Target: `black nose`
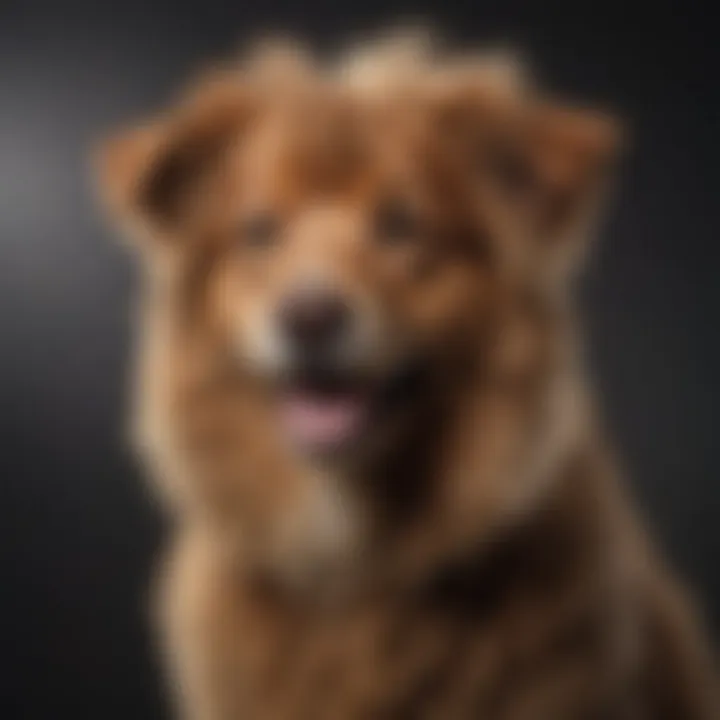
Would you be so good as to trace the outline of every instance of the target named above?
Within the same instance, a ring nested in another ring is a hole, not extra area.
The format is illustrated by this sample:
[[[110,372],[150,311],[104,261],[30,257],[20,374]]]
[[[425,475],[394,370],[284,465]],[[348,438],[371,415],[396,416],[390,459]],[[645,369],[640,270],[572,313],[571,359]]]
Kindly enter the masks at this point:
[[[329,291],[306,291],[287,298],[280,310],[280,320],[284,335],[291,342],[295,349],[305,353],[313,353],[327,351],[339,340],[346,330],[350,320],[350,310],[346,302],[338,295]]]

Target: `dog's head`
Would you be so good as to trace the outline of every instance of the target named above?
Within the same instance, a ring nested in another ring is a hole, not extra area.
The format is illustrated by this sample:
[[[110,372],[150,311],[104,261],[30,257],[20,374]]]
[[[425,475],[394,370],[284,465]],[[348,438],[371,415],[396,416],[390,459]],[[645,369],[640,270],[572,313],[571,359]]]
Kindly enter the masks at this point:
[[[412,424],[418,397],[470,368],[479,373],[499,346],[508,309],[539,305],[565,284],[615,143],[615,126],[605,117],[552,104],[529,89],[516,73],[492,60],[390,63],[376,67],[319,68],[287,56],[283,62],[221,72],[205,81],[165,116],[110,140],[101,153],[102,183],[112,207],[133,229],[158,286],[153,302],[168,305],[176,340],[172,362],[203,344],[205,362],[241,377],[266,412],[267,430],[291,451],[305,458],[353,458],[398,424]]]

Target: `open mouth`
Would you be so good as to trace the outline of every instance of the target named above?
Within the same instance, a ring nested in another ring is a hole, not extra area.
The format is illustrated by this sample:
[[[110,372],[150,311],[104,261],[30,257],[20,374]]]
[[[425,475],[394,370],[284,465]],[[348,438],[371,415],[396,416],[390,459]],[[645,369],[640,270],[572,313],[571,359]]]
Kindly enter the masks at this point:
[[[310,450],[330,450],[344,446],[358,439],[368,423],[375,396],[375,390],[369,383],[346,377],[316,374],[292,379],[283,387],[280,402],[281,421],[287,434],[293,443]]]
[[[280,418],[284,431],[292,443],[307,451],[324,453],[346,448],[357,442],[371,429],[375,429],[413,396],[418,388],[419,375],[415,368],[406,368],[381,382],[329,372],[298,376],[285,383],[282,388],[280,398]]]

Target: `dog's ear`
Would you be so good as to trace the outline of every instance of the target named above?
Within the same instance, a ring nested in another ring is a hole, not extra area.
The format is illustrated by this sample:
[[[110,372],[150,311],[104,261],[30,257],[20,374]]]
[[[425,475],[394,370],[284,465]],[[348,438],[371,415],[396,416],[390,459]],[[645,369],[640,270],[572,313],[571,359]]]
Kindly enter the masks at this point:
[[[129,224],[132,232],[159,238],[174,238],[192,210],[202,184],[217,165],[228,145],[239,136],[251,112],[252,104],[247,91],[236,78],[223,77],[204,82],[177,107],[165,116],[145,124],[119,132],[101,144],[94,158],[101,193],[111,211],[122,221]]]
[[[534,261],[547,262],[565,267],[574,266],[590,229],[589,224],[601,200],[617,156],[622,135],[618,121],[608,115],[592,111],[542,102],[529,104],[518,109],[505,128],[487,140],[478,171],[483,177],[487,203],[505,216],[506,225],[525,246],[524,250]]]
[[[606,114],[546,101],[538,97],[527,83],[500,78],[501,82],[489,83],[478,74],[445,91],[440,114],[447,147],[452,147],[469,177],[481,220],[515,260],[533,268],[548,266],[565,269],[575,266],[585,244],[588,227],[618,153],[623,134],[618,120]]]

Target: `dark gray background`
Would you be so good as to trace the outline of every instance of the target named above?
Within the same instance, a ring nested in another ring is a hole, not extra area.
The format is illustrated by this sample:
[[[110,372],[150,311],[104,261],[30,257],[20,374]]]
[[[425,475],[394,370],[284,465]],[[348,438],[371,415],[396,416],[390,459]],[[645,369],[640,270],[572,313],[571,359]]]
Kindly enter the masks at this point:
[[[87,173],[87,148],[104,130],[159,105],[199,62],[232,51],[239,39],[263,28],[288,28],[327,43],[411,13],[434,17],[459,40],[510,39],[525,47],[554,88],[616,108],[632,123],[634,142],[611,216],[583,290],[593,360],[608,419],[642,505],[677,567],[703,597],[716,628],[720,622],[720,490],[717,485],[718,373],[719,230],[717,165],[718,97],[713,68],[718,37],[709,10],[696,3],[625,3],[614,10],[608,3],[484,2],[446,0],[434,6],[372,0],[343,2],[198,2],[68,2],[32,1],[0,6],[0,455],[1,599],[8,609],[0,614],[3,661],[0,714],[4,718],[159,718],[164,712],[145,626],[144,595],[161,524],[125,451],[122,438],[130,328],[127,309],[132,269],[96,210]]]

